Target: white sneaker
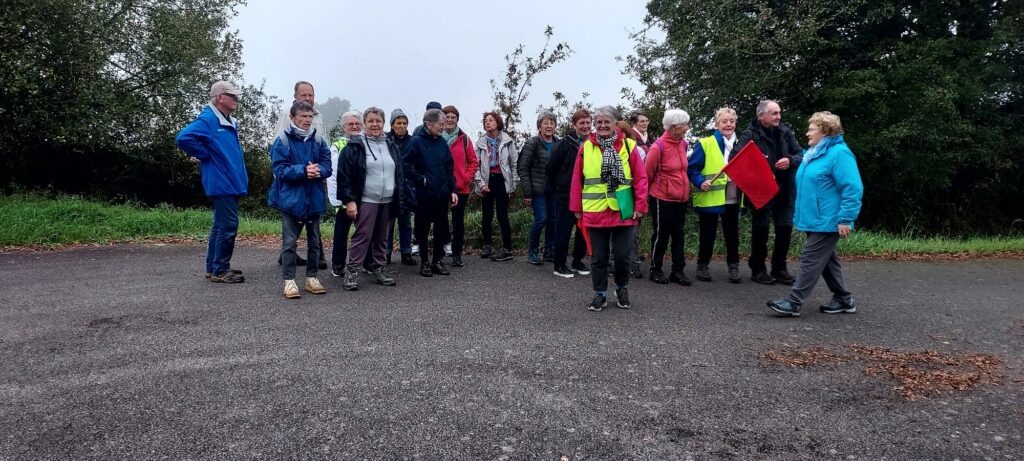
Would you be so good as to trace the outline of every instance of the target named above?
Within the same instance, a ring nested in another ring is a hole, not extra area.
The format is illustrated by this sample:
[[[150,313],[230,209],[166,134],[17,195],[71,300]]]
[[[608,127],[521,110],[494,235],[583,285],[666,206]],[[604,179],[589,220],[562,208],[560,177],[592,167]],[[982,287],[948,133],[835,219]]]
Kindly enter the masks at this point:
[[[306,277],[304,290],[312,294],[326,294],[326,289],[322,285],[317,278],[313,277]]]
[[[301,296],[295,280],[286,280],[284,287],[284,296],[288,299],[293,299],[300,298]]]
[[[445,255],[449,257],[453,256],[452,255],[452,245],[450,244],[445,244],[444,247]]]
[[[411,254],[414,255],[414,256],[419,254],[419,245],[417,244],[413,244],[411,248]]]

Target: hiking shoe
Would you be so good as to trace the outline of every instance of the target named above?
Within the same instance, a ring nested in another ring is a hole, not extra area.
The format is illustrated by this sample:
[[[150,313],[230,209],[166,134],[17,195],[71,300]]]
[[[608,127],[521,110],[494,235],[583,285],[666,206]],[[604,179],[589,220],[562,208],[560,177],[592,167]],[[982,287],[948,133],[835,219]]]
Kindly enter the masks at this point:
[[[771,285],[775,283],[775,279],[769,275],[766,271],[761,271],[751,276],[751,280],[758,283],[766,285]]]
[[[561,267],[556,267],[553,273],[557,276],[567,278],[574,278],[574,273],[570,269],[565,266],[559,266]]]
[[[712,281],[709,271],[708,265],[704,265],[698,264],[695,274],[695,278],[700,281],[708,282]]]
[[[637,279],[641,279],[643,278],[643,274],[640,268],[639,264],[632,264],[630,270],[630,276]]]
[[[418,255],[419,253],[419,245],[417,244],[413,244],[411,247],[411,255]]]
[[[653,282],[660,284],[667,284],[668,280],[661,269],[655,268],[650,271],[649,279]]]
[[[312,294],[326,294],[326,289],[322,285],[319,280],[315,277],[306,277],[304,286],[304,290]]]
[[[419,272],[421,276],[428,277],[432,277],[433,275],[430,265],[426,262],[422,262],[420,266],[420,268]]]
[[[541,257],[535,252],[530,252],[528,255],[528,262],[531,264],[535,265],[539,265],[543,264],[543,261]]]
[[[571,268],[575,271],[581,275],[588,275],[591,273],[590,269],[586,264],[581,261],[576,261],[572,263]]]
[[[492,257],[491,256],[493,251],[491,245],[483,245],[480,250],[480,258],[484,259]]]
[[[401,259],[400,264],[408,266],[416,266],[417,264],[411,253],[401,253]]]
[[[464,263],[461,255],[453,255],[452,258],[452,266],[455,267],[464,267],[465,265]]]
[[[286,280],[284,285],[284,289],[283,293],[286,299],[296,299],[302,297],[296,283],[294,280]]]
[[[333,268],[331,270],[331,275],[334,277],[343,277],[344,275],[344,268],[341,269]]]
[[[245,279],[241,273],[231,272],[233,271],[229,270],[221,274],[211,275],[210,280],[215,283],[244,283]]]
[[[343,288],[347,291],[357,291],[359,288],[358,282],[359,276],[358,270],[351,270],[346,268],[344,280],[343,284]]]
[[[240,275],[244,273],[240,270],[234,269],[229,269],[229,272]],[[213,275],[212,273],[208,272],[204,275],[206,279],[210,279]]]
[[[446,276],[451,274],[447,267],[443,261],[436,261],[431,267],[432,273],[439,275],[444,275]]]
[[[792,303],[786,299],[779,299],[767,302],[769,308],[783,316],[796,317],[800,317],[800,306]]]
[[[774,271],[770,274],[775,280],[778,283],[786,285],[793,285],[795,282],[795,278],[785,270],[779,271]]]
[[[735,264],[728,264],[728,275],[730,283],[738,284],[742,282],[739,270],[739,263]]]
[[[631,305],[628,294],[628,289],[625,287],[619,287],[621,288],[616,288],[615,292],[617,300],[617,306],[622,309],[630,309]]]
[[[692,281],[682,272],[674,272],[670,274],[669,281],[673,283],[676,283],[683,286],[692,286]]]
[[[452,256],[452,245],[449,243],[443,246],[445,254],[445,256],[449,256],[448,257]]]
[[[607,305],[607,299],[605,295],[599,294],[595,294],[595,296],[591,303],[589,304],[588,309],[589,311],[598,312],[602,311]]]
[[[496,253],[492,255],[490,259],[495,262],[504,261],[508,261],[513,260],[513,255],[508,249],[502,248]]]
[[[373,271],[373,275],[375,280],[379,285],[386,286],[395,286],[396,282],[392,275],[383,268],[379,267]]]
[[[831,301],[827,304],[820,306],[820,311],[827,314],[846,313],[856,313],[856,308],[854,299],[852,297],[848,300],[841,300],[833,297]]]

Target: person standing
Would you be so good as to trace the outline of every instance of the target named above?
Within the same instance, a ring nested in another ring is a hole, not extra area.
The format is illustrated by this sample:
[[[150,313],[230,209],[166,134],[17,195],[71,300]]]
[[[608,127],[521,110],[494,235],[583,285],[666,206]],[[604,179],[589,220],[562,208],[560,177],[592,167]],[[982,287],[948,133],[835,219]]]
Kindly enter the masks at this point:
[[[199,162],[203,187],[213,206],[213,221],[209,236],[206,260],[206,275],[214,283],[243,283],[245,279],[241,271],[230,268],[238,225],[238,204],[240,197],[247,195],[248,178],[238,132],[238,121],[230,116],[237,107],[239,92],[235,85],[227,81],[217,81],[212,85],[209,93],[211,100],[193,122],[180,131],[176,138],[177,147]]]
[[[391,254],[393,249],[395,228],[397,227],[399,236],[399,249],[401,260],[401,264],[413,266],[417,264],[412,256],[412,237],[413,233],[412,222],[412,210],[404,200],[398,215],[392,218],[391,230],[388,235],[388,252],[386,258],[387,263],[391,264]],[[408,131],[408,117],[401,108],[392,110],[390,120],[391,130],[387,134],[388,139],[398,147],[400,153],[404,151],[405,146],[411,138]]]
[[[801,306],[813,290],[819,278],[823,277],[833,296],[830,303],[820,306],[821,312],[831,314],[856,312],[855,302],[845,282],[843,271],[835,250],[838,241],[851,233],[861,208],[863,187],[855,156],[844,141],[840,117],[826,111],[813,114],[810,118],[807,135],[810,145],[795,176],[796,197],[794,223],[797,229],[808,234],[800,256],[801,269],[788,297],[768,302],[769,308],[784,316],[799,316]]]
[[[653,225],[651,240],[652,253],[650,267],[650,281],[661,284],[671,282],[690,287],[692,282],[684,275],[685,261],[685,225],[689,202],[690,185],[687,175],[687,153],[688,147],[684,136],[689,129],[689,116],[685,111],[678,109],[670,109],[665,112],[662,125],[666,128],[664,134],[654,142],[650,148],[645,164],[649,187],[649,208]],[[670,239],[672,263],[670,277],[665,277],[662,268],[664,257]]]
[[[631,113],[628,120],[629,125],[632,131],[632,136],[637,142],[644,152],[649,152],[651,147],[656,139],[648,136],[648,129],[650,121],[649,116],[643,111],[636,110]]]
[[[581,230],[578,225],[578,220],[569,208],[575,164],[580,147],[589,137],[592,129],[592,117],[587,109],[579,109],[572,115],[571,122],[574,129],[556,144],[547,168],[548,188],[551,190],[557,210],[555,214],[556,228],[554,251],[554,275],[565,278],[574,278],[574,271],[582,275],[590,275],[590,269],[582,260],[586,253],[586,246]],[[573,239],[573,261],[570,269],[567,264],[570,237]]]
[[[282,244],[281,248],[282,274],[284,281],[284,296],[289,299],[300,298],[300,293],[295,278],[297,260],[296,242],[304,226],[307,234],[306,275],[304,285],[305,291],[314,294],[325,294],[326,290],[317,278],[320,248],[320,218],[326,211],[326,199],[323,187],[323,179],[332,175],[331,154],[327,143],[312,126],[314,112],[311,105],[303,101],[295,101],[290,110],[291,125],[277,135],[270,149],[274,179],[268,194],[268,205],[280,211],[282,220]]]
[[[589,234],[593,249],[592,278],[594,297],[588,307],[589,311],[601,311],[607,304],[607,295],[609,268],[609,246],[614,256],[614,282],[618,308],[631,308],[627,286],[629,282],[628,261],[636,222],[647,210],[648,183],[645,168],[634,141],[625,137],[614,126],[619,114],[611,105],[595,109],[596,131],[584,143],[577,156],[572,182],[570,209],[583,224]]]
[[[470,188],[478,168],[478,160],[474,147],[467,134],[459,128],[458,123],[460,116],[458,109],[454,106],[449,105],[441,109],[445,116],[445,128],[441,136],[447,143],[452,155],[458,202],[452,209],[451,219],[452,229],[451,245],[452,265],[456,267],[463,267],[464,263],[462,257],[465,239],[465,212],[470,192]]]
[[[740,134],[737,145],[740,149],[752,140],[765,156],[774,173],[774,177],[779,189],[778,193],[761,209],[752,211],[751,251],[748,263],[752,273],[751,279],[757,283],[766,284],[780,283],[790,285],[796,280],[787,270],[786,261],[791,241],[795,194],[793,173],[800,164],[802,157],[802,150],[792,130],[786,125],[781,123],[781,109],[777,102],[770,100],[764,100],[759,103],[756,110],[757,120],[752,121],[746,130]],[[769,221],[774,223],[775,237],[771,263],[771,273],[769,274],[766,267]]]
[[[447,144],[441,136],[444,125],[444,113],[439,109],[430,109],[424,114],[422,130],[410,140],[403,155],[406,180],[412,184],[416,208],[415,233],[421,246],[419,254],[421,260],[420,274],[425,277],[430,277],[435,274],[446,275],[451,274],[443,261],[444,255],[444,244],[449,239],[448,216],[448,209],[458,205],[458,196],[456,192],[453,160]],[[428,242],[431,229],[433,227],[433,259],[431,257]]]
[[[332,243],[332,277],[343,277],[347,263],[347,256],[349,237],[349,233],[352,223],[342,207],[343,203],[337,195],[338,189],[338,174],[327,178],[328,198],[332,206],[338,209],[335,219],[334,232]],[[331,151],[332,171],[338,171],[341,153],[347,145],[350,139],[362,132],[362,114],[357,111],[349,111],[341,116],[343,136],[331,144]]]
[[[519,165],[517,169],[522,180],[524,203],[532,208],[534,218],[530,231],[528,249],[528,260],[531,264],[539,265],[546,261],[554,261],[554,240],[556,213],[552,191],[548,186],[547,175],[547,166],[558,138],[554,134],[557,121],[555,114],[549,111],[543,111],[538,116],[537,123],[538,135],[530,138],[524,145],[519,155]],[[543,255],[540,250],[540,235],[544,233],[544,242]]]
[[[479,139],[476,145],[479,167],[475,176],[475,190],[482,198],[482,231],[483,243],[480,254],[481,258],[489,258],[493,261],[508,261],[513,260],[511,228],[509,217],[509,201],[517,186],[519,178],[517,171],[518,151],[511,136],[504,132],[504,122],[499,113],[491,111],[484,114],[483,123],[485,132]],[[496,208],[500,230],[502,247],[496,252],[492,252],[493,220]]]

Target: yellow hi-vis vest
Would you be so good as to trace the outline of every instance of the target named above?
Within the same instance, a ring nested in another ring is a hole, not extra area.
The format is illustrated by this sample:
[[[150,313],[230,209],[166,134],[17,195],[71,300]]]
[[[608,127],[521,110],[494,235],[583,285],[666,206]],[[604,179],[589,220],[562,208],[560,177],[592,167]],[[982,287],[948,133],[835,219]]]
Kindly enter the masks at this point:
[[[609,193],[608,184],[601,181],[601,167],[603,155],[600,147],[588,141],[584,143],[582,156],[583,166],[582,170],[583,174],[582,207],[584,212],[599,212],[609,209],[619,211],[618,202],[613,192]],[[618,153],[621,161],[626,183],[617,187],[616,191],[622,190],[631,187],[632,177],[629,161],[629,155],[635,146],[636,142],[624,137],[622,147]]]
[[[705,177],[705,180],[709,180],[721,171],[725,164],[724,159],[724,155],[719,147],[717,139],[712,135],[699,140],[705,156],[704,166],[701,172]],[[694,193],[693,200],[693,207],[712,207],[724,205],[726,200],[726,187],[728,180],[727,174],[722,174],[719,178],[714,181],[710,190],[706,191],[701,190],[699,184],[695,184],[698,190]]]

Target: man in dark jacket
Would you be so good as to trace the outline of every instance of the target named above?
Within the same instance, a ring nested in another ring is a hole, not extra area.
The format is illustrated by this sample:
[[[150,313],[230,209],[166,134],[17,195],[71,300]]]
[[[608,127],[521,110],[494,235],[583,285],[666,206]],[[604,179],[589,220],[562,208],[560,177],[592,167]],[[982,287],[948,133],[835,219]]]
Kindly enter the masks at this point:
[[[585,243],[574,214],[569,210],[570,192],[575,163],[581,144],[589,137],[592,127],[592,118],[588,110],[580,109],[572,115],[573,131],[557,143],[547,165],[547,187],[551,191],[556,210],[556,227],[554,243],[554,275],[569,278],[574,276],[573,269],[581,275],[589,275],[591,270],[581,261],[586,253]],[[574,226],[576,229],[574,241],[573,262],[570,269],[567,263],[569,240],[573,235]]]
[[[789,126],[781,124],[781,109],[777,102],[770,100],[760,101],[757,107],[757,120],[751,122],[747,129],[740,134],[736,146],[740,148],[752,140],[763,153],[771,166],[779,189],[778,194],[761,209],[752,211],[752,225],[751,252],[748,264],[752,272],[751,280],[764,284],[783,283],[791,286],[796,279],[787,272],[786,259],[790,247],[794,209],[795,191],[794,175],[802,159],[802,149],[795,135]],[[769,219],[774,223],[775,237],[770,274],[766,271],[767,245],[769,230]],[[749,200],[747,206],[752,210]]]
[[[544,111],[539,114],[537,121],[538,135],[530,138],[524,145],[519,156],[518,170],[523,186],[524,203],[532,208],[534,218],[529,236],[528,260],[531,264],[539,265],[546,261],[553,261],[556,210],[552,193],[547,180],[547,165],[558,139],[554,134],[556,123],[556,117],[551,111]],[[543,230],[545,237],[543,260],[539,252],[540,234]]]
[[[440,109],[429,109],[424,115],[421,133],[413,136],[406,146],[403,156],[405,177],[412,187],[410,202],[415,201],[416,216],[415,225],[415,233],[421,247],[419,253],[421,261],[420,274],[428,278],[434,274],[445,275],[450,274],[443,261],[445,244],[449,238],[448,209],[458,203],[454,173],[454,163],[448,145],[441,136],[444,123],[444,115]],[[434,254],[431,261],[428,241],[432,225],[434,232],[433,246]]]

